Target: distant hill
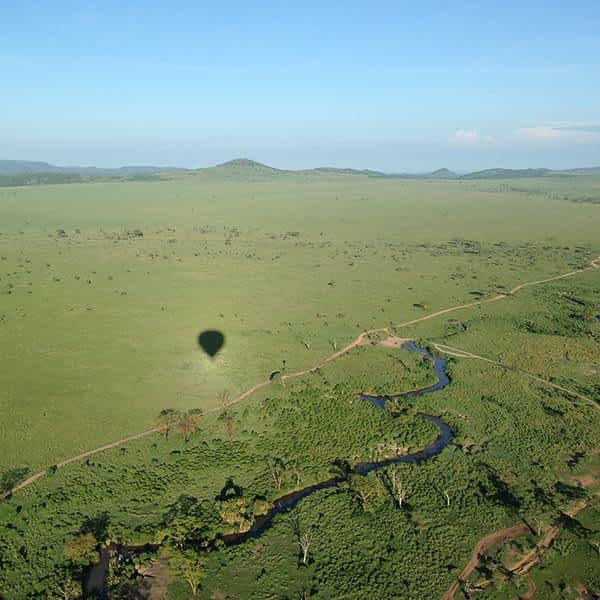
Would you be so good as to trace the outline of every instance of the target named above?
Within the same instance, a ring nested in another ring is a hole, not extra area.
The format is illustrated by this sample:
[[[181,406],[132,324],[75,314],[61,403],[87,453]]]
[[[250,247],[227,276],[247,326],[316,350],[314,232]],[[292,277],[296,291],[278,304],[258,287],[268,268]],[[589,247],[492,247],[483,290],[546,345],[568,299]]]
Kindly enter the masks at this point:
[[[427,178],[434,179],[455,179],[459,177],[458,174],[446,168],[441,168],[426,175]]]
[[[442,168],[428,173],[389,173],[368,169],[325,167],[297,170],[288,170],[280,169],[246,158],[237,158],[212,167],[196,169],[188,169],[164,166],[124,166],[116,168],[105,168],[77,166],[58,166],[42,161],[10,160],[0,160],[0,185],[5,186],[87,181],[97,178],[119,178],[140,180],[158,178],[161,174],[177,172],[198,173],[246,180],[286,174],[315,175],[348,175],[375,178],[386,178],[444,180],[511,179],[549,177],[568,177],[600,175],[600,167],[579,168],[560,170],[554,170],[543,168],[513,169],[497,168],[482,170],[460,175],[446,168]]]
[[[56,173],[71,174],[94,175],[130,175],[147,174],[167,172],[172,172],[184,170],[174,167],[148,166],[125,166],[117,168],[106,168],[75,166],[57,166],[46,162],[36,161],[14,160],[0,160],[0,175],[17,175],[34,173],[38,174],[43,173]]]
[[[50,173],[56,171],[57,167],[45,162],[14,160],[0,160],[0,174],[6,175],[32,173]]]
[[[16,187],[53,184],[61,184],[82,183],[93,179],[88,175],[73,173],[43,172],[39,173],[33,172],[28,173],[16,173],[12,174],[0,173],[0,187]]]
[[[238,158],[217,165],[212,168],[221,169],[246,169],[260,171],[264,171],[281,172],[281,170],[247,158]]]
[[[551,177],[564,177],[585,176],[600,175],[600,167],[590,167],[588,168],[579,168],[559,170],[553,170],[544,168],[532,169],[533,168],[525,169],[489,169],[470,173],[460,176],[460,179],[511,179],[528,178]]]
[[[570,169],[562,171],[555,171],[552,173],[565,173],[571,175],[600,175],[600,167],[591,167],[587,168],[580,168]]]
[[[461,176],[461,179],[509,179],[520,178],[543,177],[553,172],[549,169],[507,169],[497,168],[473,172]]]
[[[361,169],[345,168],[323,167],[318,167],[316,168],[306,170],[302,172],[311,173],[338,174],[361,175],[365,175],[371,177],[385,177],[388,175],[383,172],[372,170],[367,169],[359,170]]]

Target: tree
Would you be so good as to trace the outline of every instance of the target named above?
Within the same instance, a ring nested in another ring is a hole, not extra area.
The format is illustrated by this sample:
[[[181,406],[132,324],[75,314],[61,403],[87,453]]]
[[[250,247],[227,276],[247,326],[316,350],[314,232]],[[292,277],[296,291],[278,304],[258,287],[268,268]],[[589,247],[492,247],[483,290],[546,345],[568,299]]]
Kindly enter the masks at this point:
[[[399,469],[393,468],[389,469],[382,480],[398,507],[402,508],[407,495],[407,491],[400,477]]]
[[[371,509],[371,502],[381,495],[381,486],[376,482],[371,481],[368,477],[355,474],[352,474],[348,480],[349,486],[349,490],[352,496],[357,499],[364,513],[367,512]]]
[[[60,596],[61,600],[76,600],[82,598],[82,594],[81,585],[72,579],[67,577],[62,583],[60,589]]]
[[[231,442],[233,441],[235,434],[235,422],[232,416],[227,416],[225,423],[226,430],[228,441]]]
[[[294,478],[294,484],[296,488],[300,487],[301,477],[301,471],[298,462],[294,461],[289,465],[289,469]]]
[[[301,554],[300,556],[302,565],[307,565],[309,558],[309,551],[313,538],[313,531],[311,527],[302,527],[299,517],[295,515],[292,520],[293,527]]]
[[[169,434],[171,429],[175,426],[178,421],[180,417],[179,412],[172,408],[166,408],[161,410],[158,416],[158,425],[164,427],[164,432],[165,440],[168,440]]]
[[[204,544],[212,537],[212,532],[208,524],[213,521],[213,517],[203,504],[195,497],[183,494],[169,507],[168,512],[163,516],[162,529],[158,537],[181,552],[191,544],[198,545]]]
[[[225,403],[220,418],[223,420],[228,441],[232,442],[234,438],[236,429],[236,424],[233,416],[227,409]]]
[[[330,467],[330,471],[333,476],[337,479],[341,481],[349,481],[351,475],[353,471],[353,469],[349,462],[343,459],[335,459]]]
[[[221,501],[219,505],[219,511],[222,521],[228,525],[233,526],[239,532],[243,532],[248,531],[251,527],[253,522],[254,512],[252,504],[248,502],[245,498],[232,498]]]
[[[63,551],[65,556],[74,563],[81,566],[86,566],[98,560],[98,542],[93,533],[89,532],[79,535],[64,545]]]
[[[199,554],[192,548],[187,548],[184,550],[179,550],[174,552],[169,559],[169,566],[174,572],[187,582],[191,590],[192,596],[196,597],[201,583],[205,576],[204,568],[206,563]]]
[[[302,553],[302,564],[307,566],[309,554],[309,549],[312,542],[313,536],[312,529],[308,528],[298,533],[298,543]]]
[[[191,409],[186,412],[179,415],[179,419],[177,420],[176,427],[183,437],[185,442],[188,442],[191,435],[196,432],[200,425],[201,419],[203,414],[201,409]]]
[[[8,470],[4,472],[0,475],[0,494],[7,493],[11,490],[20,482],[26,478],[29,474],[29,469],[25,467],[20,468],[15,468]]]
[[[278,458],[267,457],[267,463],[271,477],[274,483],[275,489],[279,491],[282,485],[285,472],[285,466],[282,460]]]
[[[137,570],[131,558],[113,549],[109,554],[107,580],[110,598],[128,598],[128,592],[134,584],[137,578]]]
[[[66,564],[63,567],[57,568],[55,572],[49,573],[46,582],[46,587],[44,591],[44,597],[53,600],[78,600],[82,598],[82,586],[80,582],[73,578],[73,574],[70,568]]]
[[[450,505],[450,497],[448,492],[445,488],[443,491],[442,489],[443,496],[444,496],[446,500],[446,504],[449,509]]]

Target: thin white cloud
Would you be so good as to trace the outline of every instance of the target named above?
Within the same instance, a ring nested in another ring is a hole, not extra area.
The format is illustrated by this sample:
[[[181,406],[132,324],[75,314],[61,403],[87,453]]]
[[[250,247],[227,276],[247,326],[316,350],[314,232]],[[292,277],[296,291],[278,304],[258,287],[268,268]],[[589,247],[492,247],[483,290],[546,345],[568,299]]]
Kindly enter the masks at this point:
[[[565,141],[577,143],[595,141],[600,141],[600,125],[596,123],[585,123],[577,122],[563,123],[565,122],[546,125],[539,125],[531,127],[521,128],[516,131],[517,136],[523,139],[536,142]]]
[[[517,135],[535,141],[545,141],[559,138],[561,135],[560,131],[550,126],[534,126],[536,127],[521,128],[517,130]]]
[[[462,144],[495,144],[497,139],[490,135],[481,136],[477,130],[457,129],[451,140],[452,142]]]
[[[594,134],[600,134],[600,124],[591,124],[579,124],[561,125],[554,128],[560,131],[575,132],[580,132]]]
[[[479,138],[477,130],[471,130],[459,129],[454,133],[453,141],[460,143],[473,143],[477,142]]]

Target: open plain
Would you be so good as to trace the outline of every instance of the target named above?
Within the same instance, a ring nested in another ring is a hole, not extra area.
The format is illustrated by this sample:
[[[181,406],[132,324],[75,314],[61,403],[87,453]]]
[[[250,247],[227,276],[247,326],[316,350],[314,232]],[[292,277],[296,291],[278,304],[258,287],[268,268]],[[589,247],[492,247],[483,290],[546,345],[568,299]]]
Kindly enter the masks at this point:
[[[93,597],[187,598],[194,590],[202,598],[392,598],[508,597],[579,598],[584,590],[600,590],[598,491],[600,456],[600,177],[593,175],[518,179],[442,180],[383,178],[333,172],[278,172],[258,165],[237,163],[196,172],[163,174],[151,180],[0,187],[0,493],[0,595],[8,599]],[[435,456],[414,464],[400,461],[361,476],[355,465],[416,454],[439,436],[435,425],[422,415],[440,417],[452,430],[453,440]],[[281,498],[334,477],[336,485],[313,492],[280,513],[254,538],[230,545],[228,536],[244,533]],[[197,335],[208,328],[224,332],[225,346],[213,360],[198,348]],[[401,396],[434,384],[433,357],[445,357],[450,384],[429,394]],[[383,411],[360,398],[360,393],[387,397]],[[413,339],[430,353],[423,356],[402,344]]]

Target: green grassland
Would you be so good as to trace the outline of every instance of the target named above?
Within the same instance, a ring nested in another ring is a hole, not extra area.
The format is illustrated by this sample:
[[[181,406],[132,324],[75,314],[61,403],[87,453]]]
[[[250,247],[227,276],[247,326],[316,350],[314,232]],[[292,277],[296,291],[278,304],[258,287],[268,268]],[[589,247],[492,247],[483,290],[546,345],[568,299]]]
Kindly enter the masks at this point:
[[[549,199],[564,200],[579,203],[591,203],[596,204],[600,203],[600,191],[598,187],[598,176],[571,176],[535,178],[526,178],[503,181],[494,181],[490,180],[463,182],[466,187],[490,193],[518,193],[528,196],[544,197]]]
[[[571,201],[599,193],[600,177],[568,178],[568,189],[557,177],[535,181],[543,193],[527,193],[508,182],[417,181],[332,174],[278,174],[240,169],[218,170],[148,182],[107,182],[0,189],[0,470],[45,468],[76,454],[153,427],[160,409],[216,408],[226,391],[231,399],[276,370],[291,372],[311,367],[367,329],[398,324],[447,307],[495,296],[520,284],[584,267],[600,253],[600,207],[593,202]],[[82,571],[65,557],[65,544],[92,530],[98,542],[140,543],[161,541],[181,494],[198,499],[207,538],[243,528],[280,494],[329,477],[334,461],[356,462],[386,455],[392,447],[415,451],[434,439],[438,430],[415,413],[440,414],[455,432],[455,442],[433,461],[397,467],[407,487],[407,509],[398,509],[375,474],[311,495],[254,542],[204,553],[206,577],[199,593],[203,598],[431,598],[441,596],[461,571],[479,537],[523,519],[549,522],[580,493],[576,478],[596,469],[600,435],[600,412],[591,405],[514,371],[472,359],[450,358],[451,386],[434,394],[413,399],[392,415],[356,399],[357,392],[398,393],[433,381],[429,363],[404,350],[362,345],[312,374],[271,384],[223,414],[209,414],[188,443],[174,432],[167,440],[159,433],[52,473],[0,505],[0,590],[7,598],[58,597],[60,585]],[[398,329],[398,336],[447,344],[535,374],[599,401],[600,337],[600,271],[590,270],[570,278],[523,290],[512,297]],[[532,571],[540,591],[547,580],[556,588],[569,573],[569,560],[549,553],[547,571]],[[211,362],[195,344],[200,330],[218,328],[227,335],[224,350]],[[314,532],[309,562],[299,566],[296,521]],[[575,528],[572,556],[585,556],[596,528],[593,515],[585,535]],[[190,597],[185,583],[175,573],[166,578],[172,599]],[[286,468],[279,490],[269,476],[268,457],[280,459]],[[228,502],[216,499],[230,477],[244,492]],[[593,568],[580,577],[593,589],[599,573]],[[371,488],[370,502],[357,501],[360,486]]]
[[[433,310],[475,299],[473,292],[491,294],[528,278],[551,275],[584,263],[597,249],[597,207],[592,205],[577,205],[514,193],[489,195],[451,183],[415,182],[348,177],[287,176],[243,178],[235,172],[228,177],[206,175],[156,183],[108,183],[27,188],[0,192],[0,325],[3,363],[0,373],[0,400],[3,417],[0,438],[4,466],[44,467],[77,453],[153,426],[156,413],[165,406],[206,408],[217,405],[224,389],[233,397],[286,362],[289,371],[311,366],[367,328],[405,320]],[[227,337],[225,349],[214,363],[202,356],[196,344],[197,333],[208,326],[222,329]]]

